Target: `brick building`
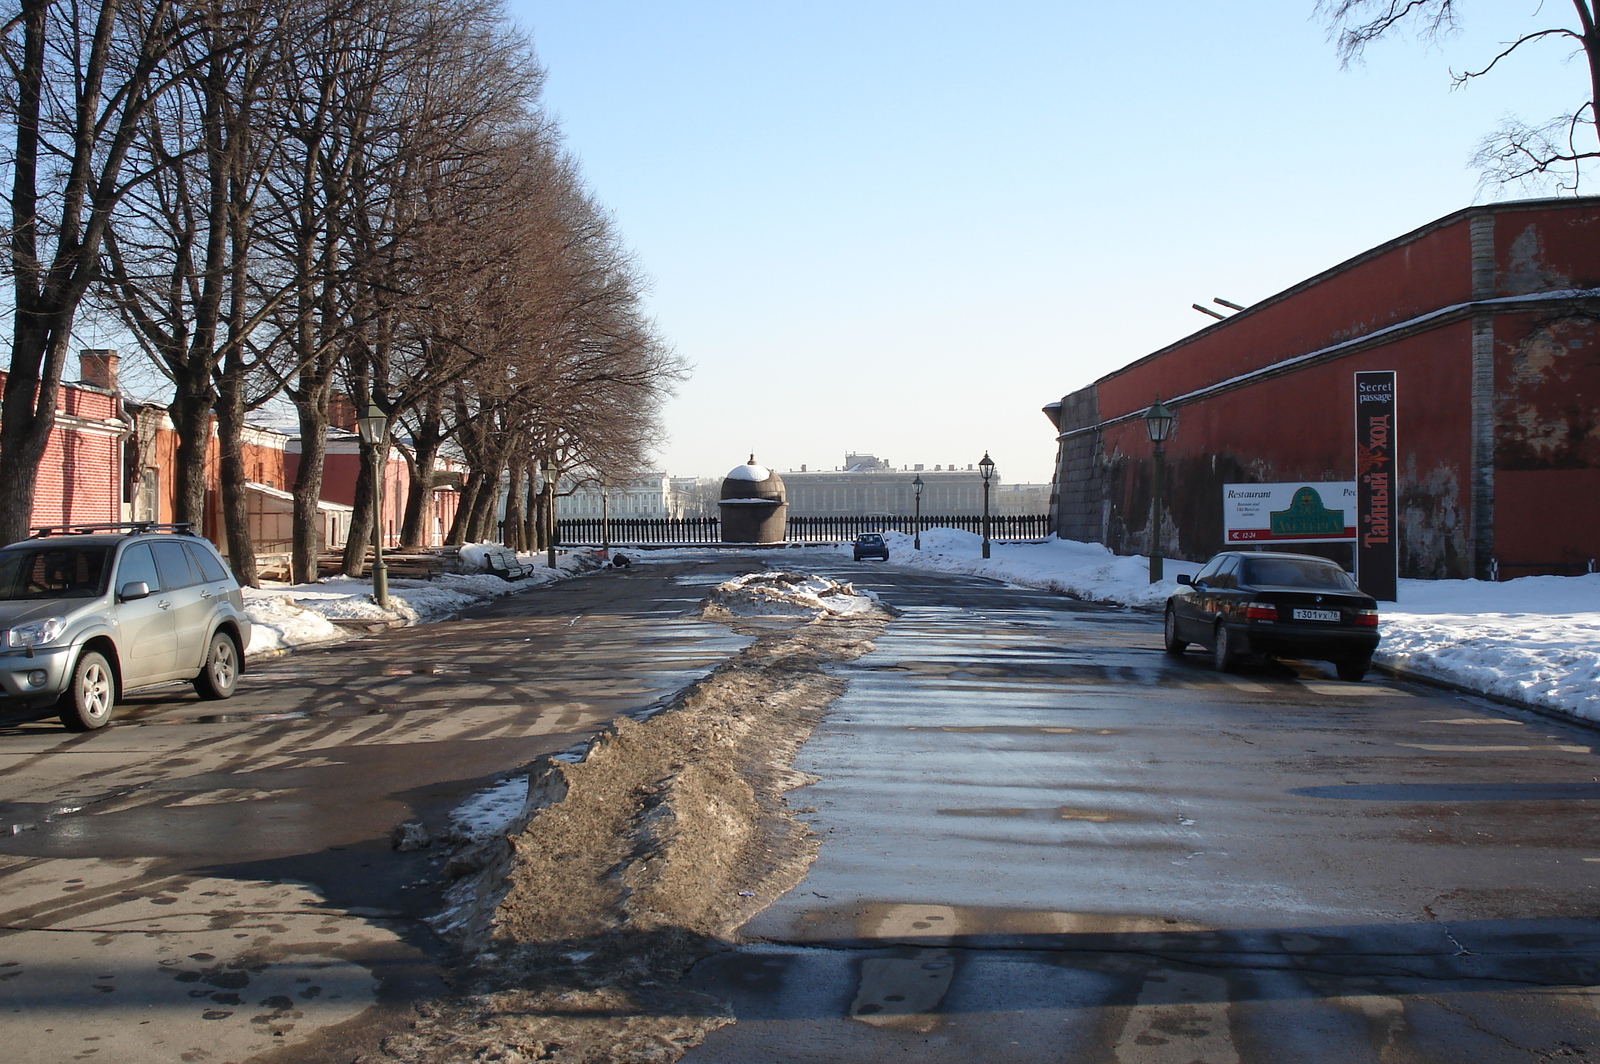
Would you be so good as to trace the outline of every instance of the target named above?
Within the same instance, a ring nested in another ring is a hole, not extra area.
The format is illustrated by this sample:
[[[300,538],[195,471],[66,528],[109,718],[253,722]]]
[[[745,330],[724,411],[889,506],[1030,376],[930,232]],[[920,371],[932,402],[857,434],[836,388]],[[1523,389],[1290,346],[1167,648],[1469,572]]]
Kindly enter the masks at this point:
[[[1120,553],[1144,553],[1157,533],[1151,526],[1151,447],[1139,416],[1158,397],[1177,415],[1177,430],[1167,445],[1166,516],[1158,535],[1168,556],[1201,559],[1221,548],[1223,484],[1355,480],[1353,372],[1392,369],[1397,375],[1400,562],[1403,576],[1449,578],[1581,571],[1600,554],[1600,197],[1500,203],[1464,209],[1376,247],[1114,372],[1044,408],[1057,430],[1058,452],[1053,518],[1058,536],[1104,543]]]
[[[81,358],[81,382],[62,382],[57,394],[55,420],[38,470],[31,524],[35,526],[116,522],[124,520],[122,470],[123,442],[131,435],[132,423],[121,403],[116,384],[116,357],[113,352],[85,351]],[[0,386],[6,377],[0,371]]]

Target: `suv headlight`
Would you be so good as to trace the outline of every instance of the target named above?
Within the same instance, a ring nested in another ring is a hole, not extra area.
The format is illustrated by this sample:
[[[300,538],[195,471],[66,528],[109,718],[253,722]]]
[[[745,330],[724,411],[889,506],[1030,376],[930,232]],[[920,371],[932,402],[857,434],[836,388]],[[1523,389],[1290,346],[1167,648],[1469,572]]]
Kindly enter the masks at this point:
[[[11,647],[31,647],[45,645],[60,637],[66,627],[66,618],[59,616],[52,616],[46,618],[14,626],[7,633],[7,645]]]

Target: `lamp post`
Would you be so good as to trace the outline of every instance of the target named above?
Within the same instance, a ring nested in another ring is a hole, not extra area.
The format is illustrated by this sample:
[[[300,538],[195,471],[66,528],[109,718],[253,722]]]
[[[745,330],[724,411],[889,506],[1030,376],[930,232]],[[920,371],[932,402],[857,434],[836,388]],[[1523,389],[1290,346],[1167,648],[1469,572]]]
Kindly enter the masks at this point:
[[[991,557],[990,528],[990,483],[996,466],[986,450],[984,457],[980,462],[979,467],[983,482],[982,556],[985,560]]]
[[[365,414],[357,420],[360,437],[371,448],[373,455],[373,533],[374,559],[372,569],[374,600],[380,608],[387,609],[389,604],[386,567],[383,557],[382,530],[382,488],[388,419],[374,401],[369,400]]]
[[[920,503],[925,484],[919,473],[912,483],[914,490],[914,549],[921,550],[920,537]]]
[[[601,477],[600,490],[602,506],[602,557],[609,559],[609,496],[608,485],[605,479]]]
[[[1163,517],[1162,496],[1164,472],[1164,454],[1163,445],[1170,435],[1175,418],[1162,403],[1159,398],[1142,416],[1153,448],[1153,459],[1154,471],[1152,495],[1153,525],[1149,555],[1149,582],[1154,583],[1163,579],[1164,571],[1161,543],[1161,533]]]

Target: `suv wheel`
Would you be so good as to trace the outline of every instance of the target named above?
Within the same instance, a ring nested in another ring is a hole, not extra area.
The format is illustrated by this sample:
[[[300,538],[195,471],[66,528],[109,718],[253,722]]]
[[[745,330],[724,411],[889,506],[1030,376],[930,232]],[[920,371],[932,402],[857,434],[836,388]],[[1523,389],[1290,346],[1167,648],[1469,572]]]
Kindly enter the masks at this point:
[[[201,672],[193,681],[194,688],[202,699],[213,700],[226,699],[234,693],[240,672],[238,649],[232,638],[223,630],[213,634]]]
[[[80,656],[73,669],[69,686],[58,703],[61,722],[69,731],[86,732],[103,727],[109,722],[116,699],[116,681],[114,672],[104,655],[95,651],[88,651]]]

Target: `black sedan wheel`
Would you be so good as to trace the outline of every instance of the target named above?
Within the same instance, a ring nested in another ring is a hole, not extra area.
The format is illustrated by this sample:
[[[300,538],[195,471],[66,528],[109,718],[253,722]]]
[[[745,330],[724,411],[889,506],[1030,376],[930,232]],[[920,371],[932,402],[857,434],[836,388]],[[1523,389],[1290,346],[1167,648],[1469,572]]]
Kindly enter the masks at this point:
[[[1170,606],[1165,610],[1164,627],[1164,645],[1167,653],[1173,655],[1182,655],[1188,647],[1189,642],[1178,637],[1177,623],[1174,610]]]
[[[1238,663],[1238,656],[1233,647],[1233,641],[1226,624],[1219,622],[1216,627],[1213,651],[1213,665],[1219,672],[1233,672]]]
[[[1339,662],[1335,663],[1337,674],[1340,679],[1347,682],[1361,682],[1371,667],[1371,660],[1369,656],[1359,659]]]

